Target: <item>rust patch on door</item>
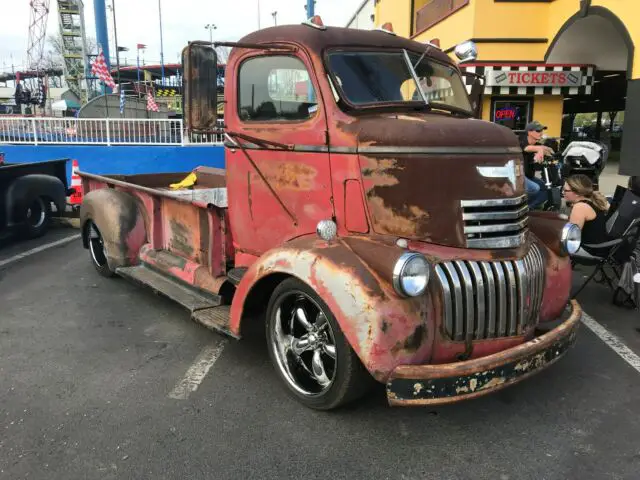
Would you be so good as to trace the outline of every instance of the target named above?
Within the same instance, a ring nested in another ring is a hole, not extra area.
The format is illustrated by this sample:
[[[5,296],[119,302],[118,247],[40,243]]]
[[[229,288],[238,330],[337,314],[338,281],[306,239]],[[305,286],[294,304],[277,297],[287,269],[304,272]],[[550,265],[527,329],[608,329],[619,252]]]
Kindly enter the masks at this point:
[[[317,173],[316,169],[304,164],[291,162],[287,163],[281,163],[271,166],[264,165],[265,172],[264,173],[269,182],[277,189],[282,189],[308,191],[313,189],[314,184]]]

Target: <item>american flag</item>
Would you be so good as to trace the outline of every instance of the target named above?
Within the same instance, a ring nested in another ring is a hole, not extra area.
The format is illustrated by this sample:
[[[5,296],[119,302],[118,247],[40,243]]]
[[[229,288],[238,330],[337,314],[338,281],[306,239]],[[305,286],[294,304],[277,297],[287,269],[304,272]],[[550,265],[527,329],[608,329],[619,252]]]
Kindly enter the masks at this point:
[[[98,55],[91,64],[91,73],[94,75],[107,86],[114,89],[116,85],[107,67],[104,55],[102,49],[100,49]]]
[[[150,111],[158,112],[159,111],[158,106],[155,101],[151,93],[151,91],[148,91],[147,96],[147,110]]]

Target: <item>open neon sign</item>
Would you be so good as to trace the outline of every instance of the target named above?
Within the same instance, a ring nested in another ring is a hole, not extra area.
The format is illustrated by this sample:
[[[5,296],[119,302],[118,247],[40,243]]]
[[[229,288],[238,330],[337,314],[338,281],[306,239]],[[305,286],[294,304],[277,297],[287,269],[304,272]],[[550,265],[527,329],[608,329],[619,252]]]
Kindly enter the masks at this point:
[[[514,120],[518,114],[517,108],[513,107],[503,107],[495,111],[495,120]]]

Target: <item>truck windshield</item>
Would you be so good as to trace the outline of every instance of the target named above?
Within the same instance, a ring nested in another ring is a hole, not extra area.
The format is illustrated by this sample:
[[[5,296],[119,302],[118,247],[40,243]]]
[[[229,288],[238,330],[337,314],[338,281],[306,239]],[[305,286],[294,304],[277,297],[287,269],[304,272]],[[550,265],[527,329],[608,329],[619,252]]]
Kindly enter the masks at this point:
[[[366,52],[341,51],[328,54],[329,66],[346,100],[356,106],[369,106],[382,103],[423,102],[419,91],[403,52]],[[424,57],[416,67],[416,72],[427,101],[435,108],[461,110],[471,114],[471,106],[462,79],[454,67],[433,61]],[[420,55],[409,51],[409,58],[413,66],[420,59]]]

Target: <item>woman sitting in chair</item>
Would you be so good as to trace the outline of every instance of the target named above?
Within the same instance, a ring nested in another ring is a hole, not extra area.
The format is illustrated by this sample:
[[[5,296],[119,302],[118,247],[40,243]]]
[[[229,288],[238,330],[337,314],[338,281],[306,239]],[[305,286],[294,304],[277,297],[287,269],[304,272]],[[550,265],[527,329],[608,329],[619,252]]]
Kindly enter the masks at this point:
[[[580,227],[582,231],[582,250],[593,256],[601,257],[607,254],[612,245],[608,245],[614,239],[607,234],[606,222],[609,203],[603,194],[594,190],[592,181],[586,175],[578,174],[568,178],[564,184],[563,191],[565,200],[572,206],[569,221]]]

